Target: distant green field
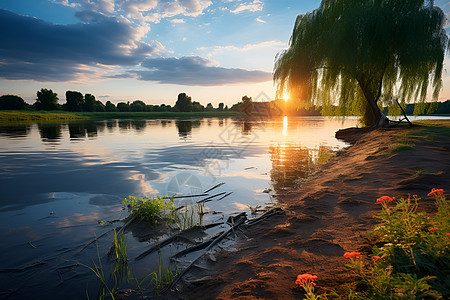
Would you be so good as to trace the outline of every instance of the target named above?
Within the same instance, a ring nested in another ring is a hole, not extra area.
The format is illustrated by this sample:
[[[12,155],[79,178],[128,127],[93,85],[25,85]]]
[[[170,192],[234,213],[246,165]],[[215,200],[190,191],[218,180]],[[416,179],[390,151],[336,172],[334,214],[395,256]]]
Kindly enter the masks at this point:
[[[103,119],[144,119],[167,118],[190,118],[213,117],[227,117],[238,116],[240,112],[230,111],[196,112],[76,112],[54,111],[0,111],[0,122],[16,122],[39,121],[77,120],[88,119],[100,120]]]
[[[48,121],[71,120],[78,120],[89,119],[89,117],[62,112],[51,112],[41,111],[37,112],[21,111],[0,111],[0,122],[4,123],[5,122],[17,122],[40,121]]]
[[[85,116],[91,119],[127,119],[138,118],[143,119],[166,118],[190,118],[213,117],[229,117],[236,116],[240,115],[240,112],[230,111],[214,111],[210,112],[72,112],[79,116]]]

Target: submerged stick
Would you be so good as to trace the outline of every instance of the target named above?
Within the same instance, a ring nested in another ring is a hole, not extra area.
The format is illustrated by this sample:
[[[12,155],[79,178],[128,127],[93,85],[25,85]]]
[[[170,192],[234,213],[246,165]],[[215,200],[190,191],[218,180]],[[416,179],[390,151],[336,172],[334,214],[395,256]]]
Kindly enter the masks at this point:
[[[216,200],[219,201],[232,194],[234,192],[230,192],[226,194],[225,195],[218,199]]]
[[[225,194],[227,192],[223,192],[216,194],[201,200],[197,201],[197,203],[207,202],[209,200],[218,196]]]
[[[215,239],[219,237],[223,232],[220,232],[220,234],[212,237],[206,241],[201,243],[185,249],[179,252],[172,256],[172,258],[177,258],[181,256],[183,256],[192,252],[194,252],[205,248],[209,246]]]
[[[176,240],[179,236],[189,231],[195,230],[198,229],[207,229],[220,225],[224,224],[222,223],[214,223],[203,226],[195,226],[186,230],[180,232],[158,243],[142,253],[136,257],[136,260],[139,260],[150,254],[155,251],[156,251],[165,246]]]
[[[207,193],[225,184],[225,182],[221,182],[223,183],[220,183],[216,185],[204,192],[205,193]]]
[[[205,193],[196,195],[191,195],[173,196],[173,199],[186,198],[197,197],[208,196],[209,194],[208,195],[205,191]]]
[[[181,273],[177,275],[174,279],[166,288],[161,291],[161,293],[163,293],[175,286],[178,282],[199,259],[213,247],[223,239],[233,230],[238,226],[244,223],[246,219],[247,218],[239,218],[235,224],[213,241],[212,241],[203,253],[202,253],[187,266]]]
[[[178,238],[179,234],[177,234],[175,235],[170,237],[165,240],[161,241],[163,242],[158,243],[142,253],[135,258],[137,260],[139,260],[143,258],[153,252],[169,244]]]
[[[278,208],[273,208],[269,210],[260,216],[251,220],[248,221],[246,225],[252,225],[256,224],[260,222],[264,219],[274,215],[277,214],[282,211],[282,209],[277,207]]]
[[[102,237],[108,233],[114,230],[112,229],[110,229],[94,239],[85,245],[80,249],[78,253],[82,252],[82,251],[90,245],[95,242]]]

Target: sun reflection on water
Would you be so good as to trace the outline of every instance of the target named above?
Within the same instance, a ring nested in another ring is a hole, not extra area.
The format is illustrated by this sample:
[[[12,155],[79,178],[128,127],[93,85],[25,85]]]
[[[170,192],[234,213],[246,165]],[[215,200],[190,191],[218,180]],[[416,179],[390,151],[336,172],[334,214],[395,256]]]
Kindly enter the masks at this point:
[[[289,117],[285,116],[283,118],[283,130],[282,132],[283,136],[287,136],[288,122],[288,118]]]

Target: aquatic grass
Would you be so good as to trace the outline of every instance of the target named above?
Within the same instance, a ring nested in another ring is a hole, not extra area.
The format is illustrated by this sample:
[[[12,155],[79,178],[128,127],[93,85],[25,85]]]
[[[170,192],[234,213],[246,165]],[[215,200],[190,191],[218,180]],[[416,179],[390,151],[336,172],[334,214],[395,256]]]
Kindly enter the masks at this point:
[[[251,214],[251,215],[256,216],[259,210],[260,211],[261,211],[261,207],[263,206],[259,205],[254,206],[254,207],[248,204],[249,205],[247,205],[250,210]]]
[[[172,282],[174,278],[178,275],[178,269],[177,267],[175,271],[170,270],[169,268],[164,266],[162,261],[161,254],[158,267],[158,270],[151,273],[153,277],[151,281],[154,285],[154,290],[157,295],[159,295],[162,290]]]
[[[150,273],[141,280],[140,281],[135,277],[132,276],[131,270],[128,265],[127,243],[127,239],[122,231],[120,238],[114,228],[115,259],[116,264],[110,275],[110,280],[107,279],[97,245],[97,255],[98,263],[93,262],[93,267],[85,265],[84,266],[93,272],[96,277],[100,280],[100,287],[98,292],[97,299],[105,299],[108,297],[114,300],[118,290],[119,283],[125,278],[128,285],[131,279],[135,281],[135,289],[143,294],[143,286],[150,277],[151,279],[144,288],[147,288],[153,284],[154,293],[158,295],[165,287],[171,283],[178,273],[178,267],[173,272],[169,267],[165,267],[163,263],[161,253],[159,253],[159,260],[158,269]],[[89,295],[86,290],[86,295],[89,300]]]
[[[98,266],[93,260],[92,262],[94,266],[94,267],[82,264],[81,265],[91,270],[100,281],[100,289],[99,289],[97,298],[102,300],[103,298],[104,300],[106,296],[111,296],[111,299],[115,299],[114,296],[117,290],[117,284],[115,284],[113,288],[109,288],[106,278],[103,265],[100,256],[98,248],[98,244],[97,247],[97,252]],[[89,296],[86,290],[87,297],[89,300]],[[114,283],[117,283],[116,279]]]
[[[204,207],[204,203],[189,203],[191,204],[186,204],[180,209],[173,213],[173,219],[180,231],[185,231],[198,226],[203,226]]]
[[[124,238],[124,233],[122,230],[120,238],[117,237],[117,233],[115,229],[114,230],[114,242],[115,248],[116,260],[118,263],[125,264],[128,262],[127,255],[127,238]]]

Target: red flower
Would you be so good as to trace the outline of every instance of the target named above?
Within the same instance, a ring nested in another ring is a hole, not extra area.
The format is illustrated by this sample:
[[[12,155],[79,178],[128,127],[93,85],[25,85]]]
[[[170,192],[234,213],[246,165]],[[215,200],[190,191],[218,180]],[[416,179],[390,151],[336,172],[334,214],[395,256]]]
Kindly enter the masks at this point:
[[[393,201],[393,199],[391,197],[387,196],[383,196],[379,198],[378,198],[376,202],[379,203],[381,203],[385,201]]]
[[[440,230],[436,227],[432,228],[429,228],[428,231],[435,231]]]
[[[378,260],[382,258],[379,256],[373,256],[374,261],[375,260]]]
[[[450,237],[450,233],[446,233],[446,235]]]
[[[359,258],[360,256],[360,252],[346,252],[344,255],[345,258],[352,258],[354,257]]]
[[[419,198],[418,197],[416,194],[412,196],[415,198]]]
[[[305,273],[306,274],[301,274],[297,276],[297,279],[295,283],[301,286],[302,286],[306,283],[308,283],[314,286],[317,285],[313,282],[318,278],[318,276]]]
[[[433,188],[432,191],[426,196],[433,196],[442,195],[444,194],[444,190],[442,189],[437,189]]]

